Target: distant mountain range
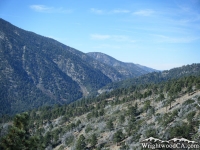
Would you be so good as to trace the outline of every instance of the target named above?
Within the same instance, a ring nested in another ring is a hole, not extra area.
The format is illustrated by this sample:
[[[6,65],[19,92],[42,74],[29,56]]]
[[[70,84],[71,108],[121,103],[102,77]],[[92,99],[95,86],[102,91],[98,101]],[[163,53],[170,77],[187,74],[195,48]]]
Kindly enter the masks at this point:
[[[127,79],[117,82],[110,83],[104,87],[99,90],[100,93],[107,91],[110,91],[114,89],[128,88],[132,86],[135,86],[147,84],[154,84],[167,81],[169,80],[176,79],[183,77],[190,76],[199,76],[200,74],[200,64],[198,63],[193,63],[195,64],[187,65],[183,65],[185,66],[175,68],[168,70],[158,72],[154,72],[146,74],[143,75],[135,78],[131,78]]]
[[[157,71],[157,70],[150,68],[148,68],[148,67],[137,64],[131,63],[127,63],[119,61],[112,57],[103,53],[97,52],[89,52],[91,53],[86,53],[90,56],[94,58],[100,62],[108,65],[116,69],[124,78],[128,78],[140,76],[144,74],[146,74],[152,72]]]
[[[0,67],[0,114],[12,114],[36,108],[44,105],[65,104],[75,101],[85,96],[98,94],[97,91],[106,91],[111,89],[127,87],[134,85],[148,83],[157,83],[164,80],[182,76],[199,74],[200,64],[195,64],[173,69],[169,71],[159,72],[157,70],[140,65],[131,63],[125,63],[117,60],[105,54],[95,52],[86,54],[63,44],[53,39],[42,36],[19,28],[0,18],[0,58],[1,62]]]
[[[123,80],[130,77],[134,77],[153,71],[153,69],[148,70],[133,64],[127,64],[116,60],[108,56],[110,60],[110,64],[102,62],[91,57],[91,54],[87,54],[65,45],[53,39],[38,35],[32,32],[29,32],[19,28],[0,18],[0,58],[1,62],[0,67],[0,113],[14,113],[23,111],[45,105],[60,104],[69,103],[88,95],[96,91],[109,83]],[[119,64],[120,65],[112,65],[114,61]],[[100,59],[104,62],[107,60]]]

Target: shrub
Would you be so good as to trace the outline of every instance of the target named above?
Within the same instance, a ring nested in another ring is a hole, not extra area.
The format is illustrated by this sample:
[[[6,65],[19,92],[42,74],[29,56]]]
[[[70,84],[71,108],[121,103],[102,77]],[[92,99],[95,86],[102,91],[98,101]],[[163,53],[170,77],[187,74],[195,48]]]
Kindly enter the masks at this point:
[[[182,104],[184,105],[188,105],[194,103],[195,101],[191,99],[189,99]]]

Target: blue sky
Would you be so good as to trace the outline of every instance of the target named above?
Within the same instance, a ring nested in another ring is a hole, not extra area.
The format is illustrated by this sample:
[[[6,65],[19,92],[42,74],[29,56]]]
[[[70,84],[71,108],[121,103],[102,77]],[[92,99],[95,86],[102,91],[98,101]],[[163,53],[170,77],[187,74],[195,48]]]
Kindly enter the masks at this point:
[[[136,63],[161,70],[171,69],[172,68],[194,63],[200,63],[200,0],[136,0],[98,0],[94,1],[90,0],[78,0],[74,1],[70,0],[61,0],[57,1],[53,0],[33,0],[29,1],[19,0],[0,0],[0,17],[23,29],[37,33],[44,36],[53,38],[69,46],[77,49],[83,52],[101,52],[109,55],[119,60],[126,62],[131,62]]]

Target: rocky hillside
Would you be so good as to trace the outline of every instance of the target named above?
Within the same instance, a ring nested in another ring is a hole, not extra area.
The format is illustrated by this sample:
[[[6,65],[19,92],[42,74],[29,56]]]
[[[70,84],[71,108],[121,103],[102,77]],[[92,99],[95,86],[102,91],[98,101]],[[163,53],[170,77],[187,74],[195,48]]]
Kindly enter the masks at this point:
[[[71,150],[100,149],[105,150],[109,149],[116,150],[141,150],[142,146],[141,142],[152,137],[164,141],[168,141],[175,138],[183,138],[192,141],[199,142],[200,106],[200,77],[189,76],[191,77],[184,77],[157,84],[150,84],[137,86],[133,86],[129,88],[115,90],[107,94],[103,94],[95,98],[81,100],[66,106],[46,107],[35,110],[29,112],[30,120],[28,127],[32,134],[39,137],[38,147],[50,149],[61,150]]]
[[[96,91],[109,83],[122,80],[128,77],[137,76],[149,72],[143,70],[139,67],[134,71],[131,66],[129,72],[127,67],[124,72],[110,65],[100,62],[84,53],[75,49],[58,42],[56,40],[35,34],[35,33],[26,31],[17,27],[2,19],[0,19],[0,57],[1,61],[0,68],[0,101],[2,105],[0,105],[0,113],[13,113],[37,107],[43,105],[68,103],[88,95]]]
[[[90,52],[86,54],[88,55],[103,63],[113,67],[125,78],[135,77],[152,72],[157,71],[157,70],[140,65],[139,64],[129,63],[122,62],[110,56],[103,53],[97,52]]]
[[[113,68],[105,64],[101,63],[81,52],[68,46],[62,44],[52,39],[38,35],[34,33],[23,30],[0,18],[0,58],[1,62],[0,67],[0,114],[5,113],[13,113],[30,109],[44,105],[69,103],[93,92],[113,81],[119,81],[124,78]]]

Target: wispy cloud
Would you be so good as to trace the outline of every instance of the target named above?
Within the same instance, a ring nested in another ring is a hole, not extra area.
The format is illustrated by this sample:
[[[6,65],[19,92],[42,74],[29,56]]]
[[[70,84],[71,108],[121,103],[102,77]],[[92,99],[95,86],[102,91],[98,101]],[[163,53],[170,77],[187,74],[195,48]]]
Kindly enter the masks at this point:
[[[92,8],[89,10],[93,13],[98,14],[104,14],[105,12],[104,11],[99,9]]]
[[[32,5],[29,7],[35,11],[40,12],[50,12],[53,8],[52,7],[48,7],[43,5]]]
[[[172,37],[163,35],[159,35],[155,34],[153,35],[155,38],[156,42],[160,42],[171,43],[190,43],[199,39],[200,37],[189,36],[185,37]]]
[[[91,39],[96,40],[112,40],[118,42],[136,42],[136,41],[131,39],[129,36],[123,35],[108,35],[96,34],[92,34],[90,35]]]
[[[70,13],[73,11],[71,10],[65,9],[61,7],[59,8],[51,7],[43,5],[30,5],[30,8],[35,11],[37,12],[48,13]]]
[[[193,0],[195,1],[191,0],[193,1],[189,1],[187,4],[183,3],[177,4],[176,15],[177,16],[179,16],[179,18],[175,19],[174,22],[181,26],[183,26],[187,25],[192,26],[196,25],[199,26],[200,17],[200,13],[198,7],[199,9],[200,0],[197,4],[197,1]]]
[[[149,16],[155,13],[154,10],[148,9],[144,9],[146,10],[142,10],[136,11],[132,13],[133,15],[144,16]]]

